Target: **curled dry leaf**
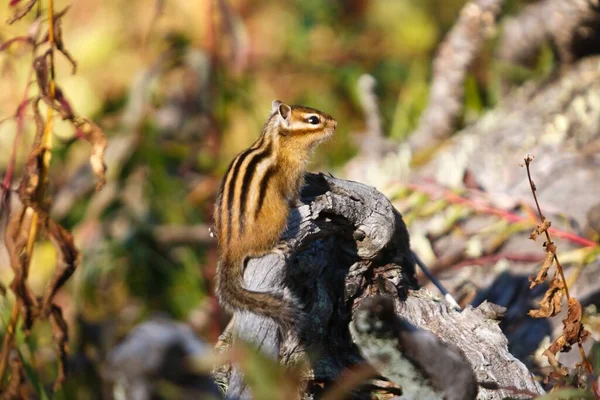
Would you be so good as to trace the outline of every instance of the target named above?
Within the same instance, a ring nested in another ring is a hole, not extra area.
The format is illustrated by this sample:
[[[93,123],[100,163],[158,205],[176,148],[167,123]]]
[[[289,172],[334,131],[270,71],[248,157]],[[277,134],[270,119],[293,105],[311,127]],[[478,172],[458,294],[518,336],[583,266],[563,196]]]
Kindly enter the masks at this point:
[[[57,50],[59,50],[68,60],[71,64],[72,68],[72,73],[75,74],[77,70],[77,62],[66,48],[62,38],[61,17],[65,15],[71,6],[67,6],[60,12],[55,14],[54,18],[55,22],[54,31],[54,44]]]
[[[62,37],[61,19],[67,12],[71,8],[68,6],[59,12],[54,14],[54,36],[53,40],[55,48],[61,52],[68,60],[71,64],[72,68],[72,73],[75,74],[77,69],[77,63],[65,46]],[[49,33],[47,33],[42,37],[41,43],[48,42],[49,38]]]
[[[72,120],[76,117],[70,102],[66,98],[63,92],[59,87],[55,85],[54,96],[50,94],[49,65],[47,59],[50,53],[48,51],[34,59],[33,65],[40,94],[40,98],[43,99],[46,104],[59,112],[62,118],[68,120]]]
[[[582,307],[579,301],[575,298],[570,298],[568,305],[568,313],[567,318],[563,320],[564,328],[563,330],[566,342],[570,344],[583,343],[591,333],[584,329],[582,322]]]
[[[32,290],[28,286],[27,282],[29,262],[26,249],[32,222],[32,213],[24,209],[24,211],[12,215],[6,227],[4,239],[14,277],[10,286],[16,297],[16,301],[20,302],[23,308],[24,317],[23,328],[27,333],[32,325],[38,309],[38,301]]]
[[[30,154],[27,162],[24,168],[21,181],[17,190],[22,203],[26,207],[31,207],[37,210],[41,208],[39,204],[37,204],[36,195],[40,187],[40,173],[43,167],[43,153],[42,149],[38,147],[33,150]]]
[[[46,229],[51,241],[57,250],[57,264],[53,275],[46,287],[44,292],[42,304],[42,311],[43,315],[48,315],[53,307],[52,303],[55,295],[58,291],[71,276],[79,264],[79,253],[74,244],[73,237],[67,230],[50,218],[46,218]]]
[[[43,135],[45,124],[40,112],[39,107],[39,101],[42,99],[38,97],[38,98],[31,102],[32,108],[34,114],[34,118],[36,126],[36,131],[33,144],[33,148],[37,148],[40,146]]]
[[[107,143],[105,135],[101,128],[92,121],[84,117],[78,117],[73,120],[73,124],[77,130],[77,135],[89,142],[92,146],[92,153],[90,157],[90,163],[94,174],[98,177],[99,181],[96,186],[96,190],[100,190],[104,185],[106,181],[106,166],[104,162],[104,155],[107,145]]]
[[[579,343],[583,343],[591,333],[584,329],[582,322],[581,324],[582,310],[581,305],[577,299],[571,298],[569,301],[567,318],[563,320],[563,334],[558,338],[552,344],[547,350],[555,355],[559,352],[565,352],[570,350],[572,345]]]
[[[49,318],[59,362],[58,369],[58,374],[53,388],[54,392],[58,390],[66,378],[67,374],[68,340],[68,327],[64,319],[61,308],[55,305],[52,305],[50,312]]]
[[[528,314],[532,317],[537,318],[543,318],[555,316],[561,311],[562,307],[561,303],[564,289],[565,287],[564,283],[560,278],[558,272],[555,273],[549,287],[540,303],[540,308],[536,310],[530,310]]]
[[[70,103],[65,96],[64,93],[60,87],[55,87],[55,103],[53,103],[56,110],[61,114],[62,118],[68,120],[72,120],[75,116],[73,109]]]
[[[544,233],[551,225],[551,221],[546,219],[544,219],[542,223],[536,226],[536,227],[532,233],[530,234],[529,238],[535,241],[538,237],[540,235]]]
[[[535,278],[529,277],[530,285],[530,289],[533,288],[539,284],[542,283],[546,280],[549,268],[553,265],[554,257],[554,253],[550,252],[547,252],[544,261],[537,274]]]
[[[45,53],[35,58],[33,62],[33,66],[37,81],[40,92],[40,97],[44,99],[48,103],[49,94],[50,90],[49,85],[49,70],[47,58],[51,52],[47,51]],[[50,101],[48,104],[51,106],[52,102]]]

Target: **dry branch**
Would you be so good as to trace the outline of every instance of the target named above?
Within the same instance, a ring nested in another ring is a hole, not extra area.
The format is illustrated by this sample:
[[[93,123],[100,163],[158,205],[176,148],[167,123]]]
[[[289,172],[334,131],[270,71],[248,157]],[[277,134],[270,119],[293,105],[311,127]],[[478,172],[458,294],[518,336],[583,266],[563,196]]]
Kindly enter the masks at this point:
[[[498,58],[512,63],[526,65],[530,63],[545,42],[549,41],[553,44],[561,62],[570,63],[585,55],[598,52],[598,43],[600,43],[598,28],[600,4],[598,0],[546,0],[529,5],[515,17],[507,18],[503,25],[503,33],[497,53]]]
[[[493,27],[505,0],[476,0],[467,3],[462,9],[459,18],[440,46],[433,64],[433,78],[429,94],[428,104],[420,119],[418,128],[410,137],[411,146],[417,151],[435,145],[453,133],[458,118],[462,109],[464,90],[464,83],[467,73],[473,62],[477,57],[486,37],[486,33]]]

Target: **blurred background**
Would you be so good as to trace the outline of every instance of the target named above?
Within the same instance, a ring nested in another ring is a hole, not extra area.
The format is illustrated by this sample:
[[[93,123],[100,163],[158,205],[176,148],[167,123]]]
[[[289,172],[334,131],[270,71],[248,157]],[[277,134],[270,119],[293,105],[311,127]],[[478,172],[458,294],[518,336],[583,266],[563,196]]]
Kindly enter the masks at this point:
[[[339,124],[334,138],[316,151],[310,169],[352,178],[346,164],[359,154],[366,123],[357,82],[364,73],[375,77],[382,131],[391,144],[400,144],[417,128],[420,115],[426,106],[435,49],[456,20],[465,0],[314,0],[274,1],[248,0],[56,1],[55,10],[71,7],[61,20],[63,43],[77,63],[76,75],[64,55],[56,54],[56,80],[72,107],[101,126],[107,137],[107,182],[102,191],[95,192],[95,179],[88,164],[89,144],[78,138],[71,124],[56,117],[47,197],[51,200],[51,216],[72,233],[82,256],[82,264],[56,298],[69,325],[72,375],[59,395],[65,398],[100,398],[108,393],[101,377],[107,354],[137,323],[159,314],[189,323],[199,335],[214,344],[225,322],[212,295],[217,245],[208,235],[218,183],[232,157],[257,139],[274,99],[318,108],[334,116]],[[508,67],[492,57],[495,43],[493,34],[468,72],[458,128],[468,125],[498,103],[507,80],[513,84],[549,77],[557,61],[549,45],[544,45],[527,67]],[[27,83],[31,78],[31,48],[16,42],[0,52],[0,173],[5,176],[12,154],[16,154],[15,187],[31,147],[35,128],[32,112],[26,110],[22,135],[12,152],[18,122],[11,118],[24,96]],[[15,341],[42,382],[51,382],[56,373],[50,327],[40,322],[28,338],[18,330]],[[33,291],[40,294],[54,271],[56,252],[49,239],[42,237],[35,244],[29,281]],[[29,16],[11,25],[0,25],[0,42],[28,33],[34,17]],[[4,247],[0,251],[0,282],[7,288],[13,276]],[[8,320],[14,298],[10,292],[0,299],[3,322]],[[531,1],[508,0],[503,14],[514,15]],[[390,186],[380,185],[380,176],[365,176],[362,182],[388,191]],[[6,21],[15,12],[8,3],[0,6],[0,21]],[[397,189],[389,191],[406,207],[420,199],[404,197]],[[434,262],[426,247],[424,258]],[[457,217],[445,214],[444,222]]]

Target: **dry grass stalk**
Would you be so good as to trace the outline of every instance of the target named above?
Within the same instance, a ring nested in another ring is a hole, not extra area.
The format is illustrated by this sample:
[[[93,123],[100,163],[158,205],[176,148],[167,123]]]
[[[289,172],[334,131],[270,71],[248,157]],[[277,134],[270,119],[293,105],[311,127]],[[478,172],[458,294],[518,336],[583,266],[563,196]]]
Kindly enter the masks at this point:
[[[535,277],[530,277],[530,289],[546,281],[549,268],[556,264],[556,271],[547,291],[541,301],[539,310],[530,310],[529,315],[535,318],[555,317],[561,311],[563,293],[566,298],[568,306],[568,315],[563,321],[563,332],[550,346],[544,353],[554,370],[545,380],[552,380],[560,387],[560,381],[569,376],[569,371],[557,361],[556,356],[559,352],[568,352],[575,343],[579,347],[582,360],[578,365],[576,369],[583,367],[588,374],[592,373],[593,369],[586,356],[583,347],[583,343],[590,335],[589,331],[585,330],[582,323],[582,307],[578,300],[570,295],[563,269],[557,254],[557,247],[551,238],[549,231],[551,223],[543,214],[536,194],[536,186],[531,176],[530,165],[534,159],[533,155],[527,154],[524,160],[529,182],[540,220],[539,224],[531,234],[529,239],[536,240],[539,235],[545,235],[546,239],[543,245],[546,252],[546,258]],[[597,393],[597,382],[592,383]],[[579,371],[575,371],[575,375],[581,375]]]

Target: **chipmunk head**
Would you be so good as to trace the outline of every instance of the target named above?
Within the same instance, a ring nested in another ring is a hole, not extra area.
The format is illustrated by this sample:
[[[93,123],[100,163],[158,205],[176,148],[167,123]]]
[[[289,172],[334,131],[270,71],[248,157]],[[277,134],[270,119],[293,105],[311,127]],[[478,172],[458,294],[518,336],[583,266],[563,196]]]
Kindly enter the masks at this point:
[[[269,122],[278,128],[277,129],[280,138],[280,142],[284,142],[292,141],[296,144],[304,145],[304,147],[311,148],[332,136],[337,125],[337,121],[331,116],[316,109],[295,105],[290,106],[278,100],[274,100],[272,104],[272,114]]]

